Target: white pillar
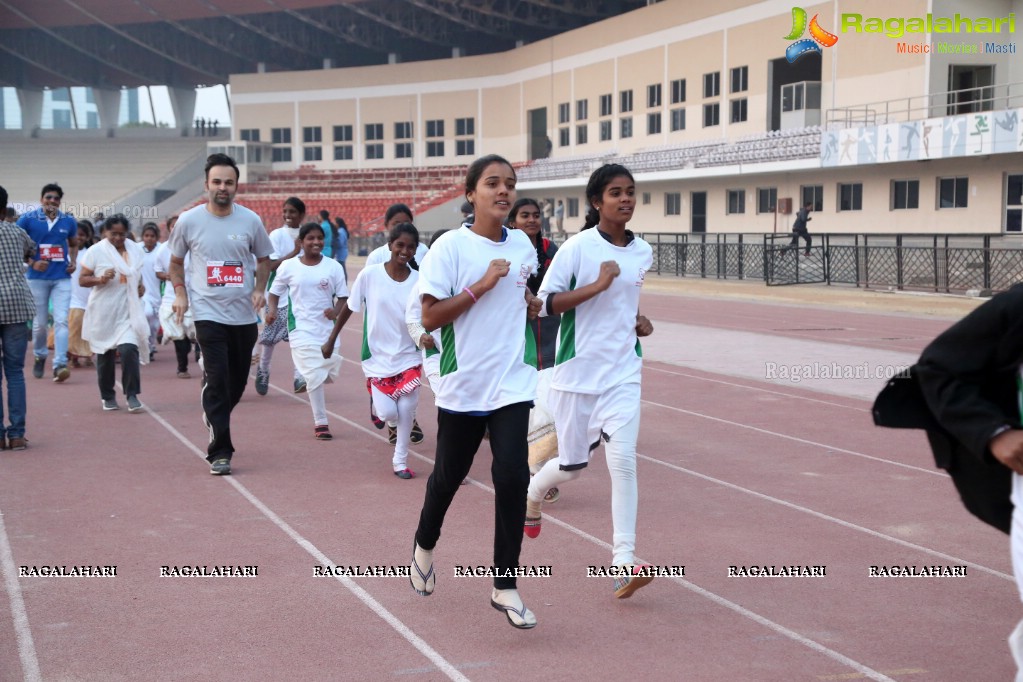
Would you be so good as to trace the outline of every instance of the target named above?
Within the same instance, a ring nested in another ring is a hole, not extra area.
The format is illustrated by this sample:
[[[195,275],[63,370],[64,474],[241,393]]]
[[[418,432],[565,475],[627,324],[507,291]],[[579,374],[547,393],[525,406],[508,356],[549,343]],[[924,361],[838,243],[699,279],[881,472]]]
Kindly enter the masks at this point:
[[[108,131],[108,135],[112,135],[114,130],[118,127],[119,119],[121,91],[117,90],[94,88],[93,93],[98,115],[100,128]]]
[[[195,111],[196,93],[194,89],[168,87],[168,93],[175,121],[175,126],[183,135],[193,128]]]
[[[17,93],[18,98],[21,109],[22,123],[22,128],[26,137],[34,136],[41,125],[43,102],[43,90],[29,90],[18,88]]]

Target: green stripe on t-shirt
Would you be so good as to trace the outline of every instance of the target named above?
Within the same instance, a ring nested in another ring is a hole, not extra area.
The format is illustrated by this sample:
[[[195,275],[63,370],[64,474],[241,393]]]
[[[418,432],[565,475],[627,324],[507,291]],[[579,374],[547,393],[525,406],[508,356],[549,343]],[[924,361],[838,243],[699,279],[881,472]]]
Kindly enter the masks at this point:
[[[458,365],[456,353],[454,324],[452,322],[441,327],[441,346],[440,375],[444,376],[458,371]]]
[[[538,355],[536,342],[532,327],[527,319],[525,327],[525,346],[523,362],[535,368],[538,368]]]
[[[635,351],[638,357],[642,358],[643,356],[641,344],[639,339],[637,337],[637,340],[635,346]]]
[[[575,341],[575,317],[576,309],[574,308],[563,313],[561,317],[559,333],[560,337],[557,351],[555,359],[555,364],[561,364],[568,361],[576,356]],[[570,282],[569,290],[574,290],[576,285],[576,277],[573,275]]]
[[[363,338],[361,358],[362,361],[366,361],[372,357],[368,341],[368,310],[366,309],[365,302],[363,302]]]

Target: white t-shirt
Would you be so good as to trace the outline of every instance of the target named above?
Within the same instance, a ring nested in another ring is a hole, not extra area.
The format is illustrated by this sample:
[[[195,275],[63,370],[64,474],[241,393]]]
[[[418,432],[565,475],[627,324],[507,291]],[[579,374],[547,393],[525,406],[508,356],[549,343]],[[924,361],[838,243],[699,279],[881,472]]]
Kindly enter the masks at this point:
[[[154,267],[155,272],[169,275],[171,254],[170,249],[165,246],[157,255]],[[163,292],[160,301],[160,308],[164,305],[172,305],[175,298],[175,293],[172,283],[169,279],[158,281],[162,286]],[[189,273],[191,256],[187,253],[184,259],[184,276],[186,288],[189,280]]]
[[[476,234],[467,226],[444,233],[434,244],[420,268],[420,293],[441,300],[454,296],[481,279],[494,259],[504,259],[511,263],[509,274],[499,280],[495,288],[479,297],[479,301],[451,323],[441,328],[441,381],[436,397],[437,407],[456,412],[492,411],[511,404],[534,400],[537,374],[535,366],[536,350],[527,321],[525,296],[526,278],[538,268],[536,249],[522,231],[503,229],[504,241],[496,242]],[[530,340],[531,354],[527,356],[527,333]]]
[[[378,264],[362,269],[353,284],[347,304],[352,311],[363,313],[362,369],[366,377],[383,378],[392,377],[405,370],[421,364],[420,354],[408,333],[405,320],[406,302],[416,289],[419,273],[410,269],[409,276],[402,282],[397,282],[390,277],[384,265]]]
[[[295,321],[294,329],[289,327],[289,342],[292,347],[322,346],[329,338],[334,322],[324,316],[324,311],[334,306],[334,299],[348,297],[348,291],[342,266],[332,259],[322,256],[319,264],[312,266],[303,264],[299,258],[293,258],[282,263],[278,269],[270,292],[286,301],[289,294],[291,298],[291,312]]]
[[[548,295],[585,286],[597,280],[602,261],[615,260],[621,271],[608,289],[573,309],[562,314],[553,373],[552,389],[598,395],[620,384],[640,382],[642,360],[640,344],[635,331],[636,316],[639,311],[639,297],[646,273],[652,265],[652,249],[643,239],[635,238],[625,247],[615,246],[603,237],[596,227],[581,232],[566,241],[558,250],[548,269],[538,293],[544,305],[542,314],[546,313],[546,302]]]
[[[255,259],[268,257],[273,249],[259,215],[243,206],[234,203],[232,213],[222,217],[210,214],[205,203],[181,213],[167,244],[172,255],[183,259],[190,252],[192,256],[186,277],[190,308],[196,321],[212,321],[229,325],[243,325],[256,323],[257,318],[251,302],[255,279]]]
[[[435,347],[431,349],[425,347],[421,350],[425,372],[429,375],[436,373],[438,376],[430,381],[435,381],[439,379],[439,359],[441,344],[440,330],[435,330],[429,334],[433,339]],[[406,304],[406,328],[411,324],[422,325],[422,305],[419,282],[416,287],[411,293]],[[416,338],[412,342],[417,344],[420,339]]]
[[[91,292],[91,288],[80,286],[79,279],[81,272],[81,263],[88,248],[79,251],[76,263],[76,267],[71,276],[71,291],[70,304],[69,308],[85,310]]]
[[[286,225],[272,231],[269,235],[270,240],[273,251],[270,255],[271,260],[277,260],[290,253],[294,248],[294,243],[298,236],[300,228],[291,228]],[[272,271],[268,278],[267,289],[269,292],[276,277],[277,271]],[[284,296],[279,302],[278,309],[287,308],[290,302],[288,297]],[[293,259],[301,258],[302,252],[301,248]]]
[[[371,252],[367,258],[366,267],[373,265],[385,263],[390,260],[391,254],[388,244],[384,244]],[[419,242],[416,249],[415,258],[418,264],[422,264],[424,258],[429,250],[425,243]]]
[[[157,243],[154,247],[152,251],[146,252],[144,246],[142,246],[143,255],[142,278],[142,283],[145,288],[145,292],[144,296],[145,300],[151,303],[154,309],[158,309],[161,301],[160,285],[160,281],[156,276],[155,266],[160,256],[160,253],[166,249],[165,243]]]

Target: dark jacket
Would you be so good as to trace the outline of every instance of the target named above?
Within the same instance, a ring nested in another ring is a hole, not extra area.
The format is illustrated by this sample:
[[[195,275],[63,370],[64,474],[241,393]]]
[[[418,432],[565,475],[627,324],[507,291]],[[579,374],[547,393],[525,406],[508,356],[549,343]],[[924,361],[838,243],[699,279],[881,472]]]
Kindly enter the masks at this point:
[[[1011,523],[1011,471],[993,457],[987,444],[1000,427],[1022,428],[1018,379],[1023,357],[1023,285],[1017,285],[986,302],[940,335],[925,348],[910,377],[893,379],[878,396],[873,409],[875,425],[899,428],[919,428],[925,430],[938,467],[948,470],[967,509],[983,521],[1008,534]]]
[[[802,207],[797,212],[796,218],[793,225],[793,231],[803,231],[807,229],[807,223],[812,220],[806,207]]]

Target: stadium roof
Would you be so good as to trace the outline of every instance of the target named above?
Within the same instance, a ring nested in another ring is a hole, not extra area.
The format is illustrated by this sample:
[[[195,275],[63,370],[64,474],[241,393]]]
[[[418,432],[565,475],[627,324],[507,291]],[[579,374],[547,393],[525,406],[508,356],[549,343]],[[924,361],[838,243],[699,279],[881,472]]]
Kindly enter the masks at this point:
[[[449,58],[456,46],[462,55],[493,53],[514,48],[517,41],[533,42],[643,6],[644,0],[239,0],[0,0],[4,26],[0,31],[0,85],[31,89],[82,86],[114,89],[147,85],[166,85],[182,88],[227,83],[230,74],[324,68],[326,59],[333,68],[387,63],[391,52],[402,62]]]

